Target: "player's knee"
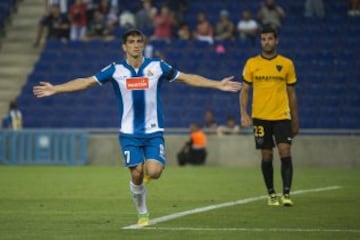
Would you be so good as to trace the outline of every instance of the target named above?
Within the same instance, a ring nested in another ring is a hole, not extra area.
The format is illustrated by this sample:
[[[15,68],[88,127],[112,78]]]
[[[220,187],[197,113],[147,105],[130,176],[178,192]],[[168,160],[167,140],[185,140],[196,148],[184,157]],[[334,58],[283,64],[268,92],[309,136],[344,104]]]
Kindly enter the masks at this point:
[[[279,154],[280,158],[286,158],[291,156],[291,154],[290,149],[281,149],[283,150],[279,150]]]
[[[147,171],[147,176],[148,176],[152,179],[156,179],[160,178],[161,174],[162,174],[162,170],[160,169],[152,169]]]
[[[153,179],[157,179],[160,178],[163,169],[163,165],[157,161],[155,160],[148,160],[145,167],[145,174],[151,178]]]
[[[272,161],[273,159],[273,154],[272,150],[264,149],[262,151],[262,160],[265,161]]]
[[[281,158],[288,157],[291,155],[291,145],[283,143],[279,143],[281,144],[278,144],[278,147],[279,155]]]
[[[137,167],[130,168],[131,174],[131,178],[133,183],[136,184],[140,184],[143,178],[143,170],[142,166],[135,166]]]

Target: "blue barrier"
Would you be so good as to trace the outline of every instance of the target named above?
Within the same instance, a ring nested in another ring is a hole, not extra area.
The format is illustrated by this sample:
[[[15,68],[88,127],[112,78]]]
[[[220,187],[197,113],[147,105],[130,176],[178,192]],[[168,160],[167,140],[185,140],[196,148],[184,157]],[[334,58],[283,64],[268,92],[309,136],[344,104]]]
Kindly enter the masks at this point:
[[[41,129],[37,130],[18,130],[14,131],[10,130],[4,130],[0,132],[0,164],[11,165],[85,165],[87,158],[88,132],[73,130],[63,130]]]

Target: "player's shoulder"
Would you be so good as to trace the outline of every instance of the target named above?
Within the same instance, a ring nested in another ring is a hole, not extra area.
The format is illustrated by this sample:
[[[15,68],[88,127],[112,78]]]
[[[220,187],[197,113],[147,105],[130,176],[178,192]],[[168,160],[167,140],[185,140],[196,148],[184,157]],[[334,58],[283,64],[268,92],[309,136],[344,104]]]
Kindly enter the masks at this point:
[[[121,65],[125,65],[126,63],[126,61],[124,60],[120,60],[122,61],[116,61],[109,64],[108,66],[113,66],[113,67]]]
[[[259,62],[260,59],[261,61],[261,55],[254,55],[256,56],[252,56],[247,59],[246,64],[248,65],[255,64]]]
[[[144,58],[143,66],[161,66],[164,62],[161,58]]]
[[[147,63],[152,62],[159,62],[164,61],[162,59],[158,58],[144,58],[144,62],[149,62]]]
[[[247,61],[251,62],[260,60],[262,58],[260,54],[259,54],[249,57]]]
[[[277,56],[278,60],[279,60],[285,63],[289,64],[293,64],[293,62],[291,58],[281,54],[278,54]]]

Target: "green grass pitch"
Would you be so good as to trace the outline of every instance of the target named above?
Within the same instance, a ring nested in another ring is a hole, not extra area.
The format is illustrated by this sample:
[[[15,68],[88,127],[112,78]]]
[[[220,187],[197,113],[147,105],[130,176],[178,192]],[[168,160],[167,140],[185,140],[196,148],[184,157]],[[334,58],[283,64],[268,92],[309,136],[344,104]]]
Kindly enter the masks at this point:
[[[129,171],[121,167],[47,167],[43,166],[25,167],[16,167],[0,166],[0,239],[47,239],[74,239],[78,240],[101,239],[152,239],[156,240],[211,239],[312,239],[360,239],[360,169],[295,169],[293,191],[336,186],[342,186],[338,189],[319,192],[311,192],[292,196],[296,206],[290,208],[266,206],[265,199],[238,205],[220,208],[177,218],[155,224],[143,229],[121,229],[136,222],[135,208],[130,197],[128,186],[129,182]],[[180,212],[233,201],[264,195],[265,189],[259,169],[255,168],[227,167],[167,167],[160,180],[151,182],[147,185],[148,193],[148,205],[152,219]],[[275,181],[279,193],[281,187],[279,170],[276,168]]]

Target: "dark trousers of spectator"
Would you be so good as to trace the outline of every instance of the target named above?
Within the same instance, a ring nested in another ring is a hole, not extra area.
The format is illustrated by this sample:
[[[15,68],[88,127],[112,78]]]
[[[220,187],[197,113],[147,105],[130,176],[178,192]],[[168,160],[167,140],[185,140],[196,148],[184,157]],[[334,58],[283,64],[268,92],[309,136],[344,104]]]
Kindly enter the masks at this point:
[[[178,165],[181,166],[185,166],[186,164],[197,165],[204,165],[206,160],[207,153],[206,149],[194,149],[190,148],[190,149],[183,148],[177,155]]]

